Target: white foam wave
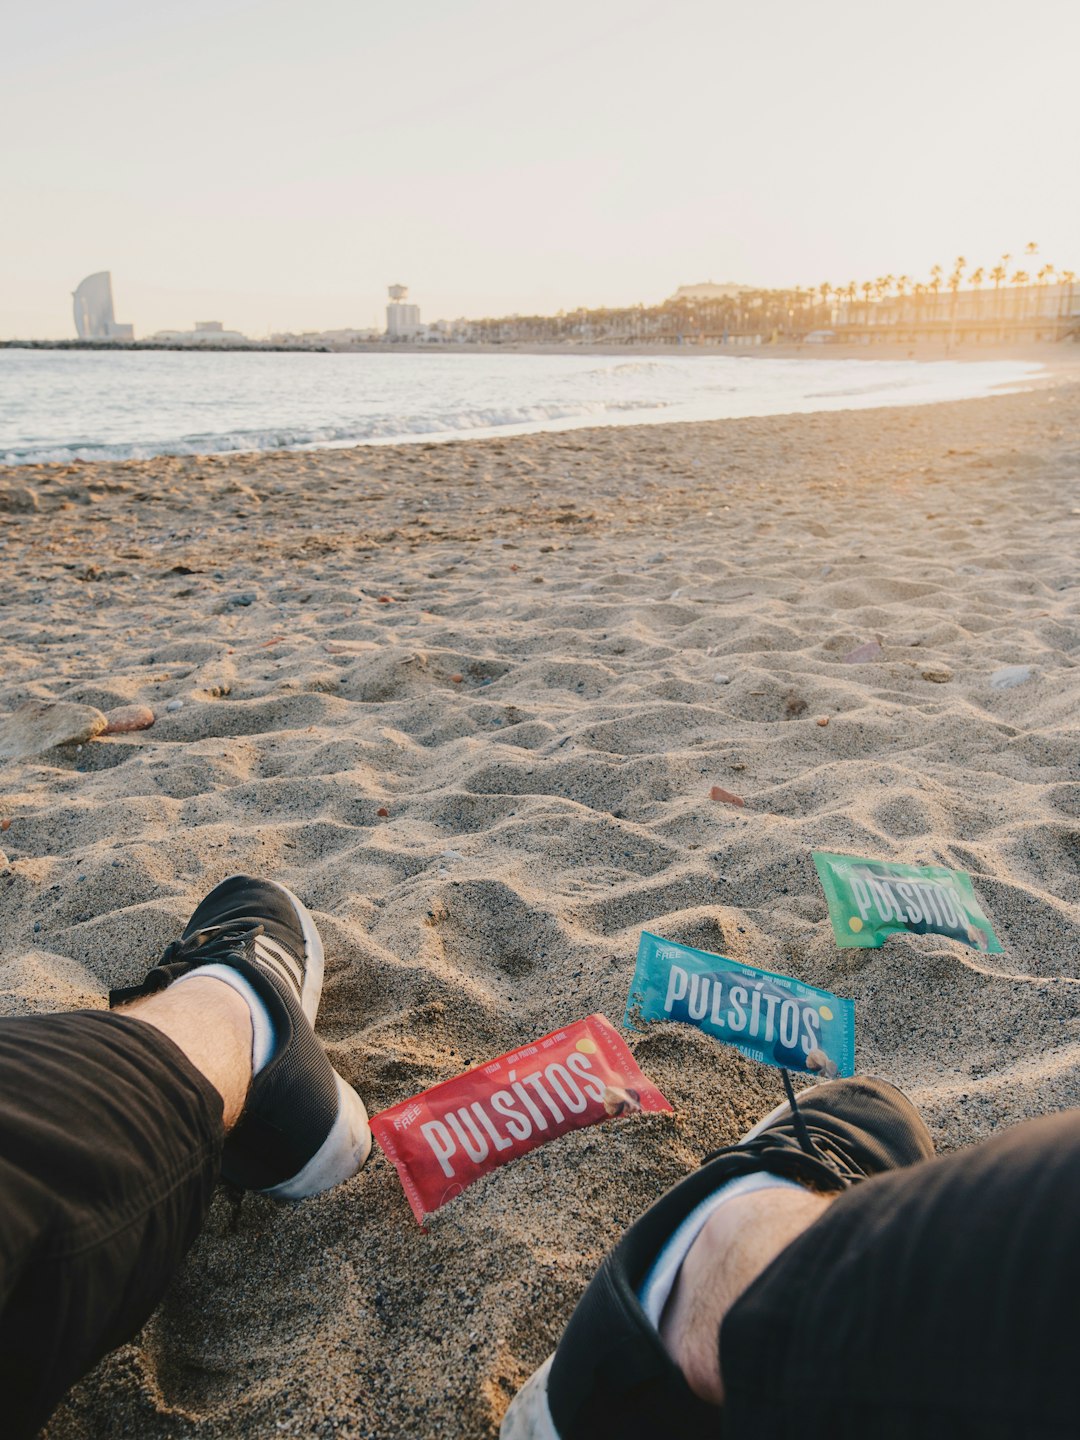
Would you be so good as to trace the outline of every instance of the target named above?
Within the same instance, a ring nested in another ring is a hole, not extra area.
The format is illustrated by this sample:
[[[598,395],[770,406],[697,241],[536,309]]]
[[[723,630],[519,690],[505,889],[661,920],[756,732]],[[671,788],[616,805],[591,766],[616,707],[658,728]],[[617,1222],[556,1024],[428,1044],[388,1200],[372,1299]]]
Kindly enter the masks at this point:
[[[728,356],[598,357],[594,355],[312,354],[25,351],[0,348],[0,464],[142,459],[151,457],[433,441],[627,424],[647,424],[915,404],[966,398],[1024,383],[1042,367],[1018,362],[982,361],[978,363],[755,358]]]
[[[543,429],[555,422],[594,419],[601,424],[607,416],[626,412],[666,408],[667,401],[625,399],[572,404],[550,403],[443,412],[432,411],[404,416],[375,416],[359,424],[305,428],[275,427],[270,429],[199,433],[144,443],[72,442],[68,444],[27,445],[7,450],[1,462],[8,465],[102,461],[144,460],[159,455],[196,455],[344,447],[375,443],[391,443],[429,437],[444,439],[471,433],[516,428]]]

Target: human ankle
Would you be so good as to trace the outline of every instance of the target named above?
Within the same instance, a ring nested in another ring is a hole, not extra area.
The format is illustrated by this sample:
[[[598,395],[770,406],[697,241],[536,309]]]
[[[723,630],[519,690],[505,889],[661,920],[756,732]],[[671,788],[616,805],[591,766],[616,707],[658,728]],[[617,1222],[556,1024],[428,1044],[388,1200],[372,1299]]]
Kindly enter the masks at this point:
[[[165,1034],[222,1096],[224,1128],[229,1131],[241,1115],[252,1075],[252,1023],[249,1009],[241,995],[212,977],[194,977],[185,985],[176,984],[121,1008],[120,1012],[147,1023]]]
[[[776,1189],[736,1198],[718,1210],[707,1222],[688,1253],[660,1322],[660,1336],[696,1396],[710,1404],[720,1405],[724,1399],[718,1338],[722,1321],[736,1301],[782,1250],[818,1219],[833,1197],[806,1190]]]

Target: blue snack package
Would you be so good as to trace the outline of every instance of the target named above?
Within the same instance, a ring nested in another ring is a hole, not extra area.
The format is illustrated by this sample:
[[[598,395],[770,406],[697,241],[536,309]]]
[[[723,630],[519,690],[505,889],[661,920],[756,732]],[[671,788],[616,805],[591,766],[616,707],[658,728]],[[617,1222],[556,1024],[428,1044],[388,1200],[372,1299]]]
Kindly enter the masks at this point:
[[[854,1002],[793,979],[642,932],[635,971],[623,1021],[625,1026],[638,1028],[648,1020],[671,1020],[690,1024],[758,1061],[781,1068],[826,1078],[854,1075]]]

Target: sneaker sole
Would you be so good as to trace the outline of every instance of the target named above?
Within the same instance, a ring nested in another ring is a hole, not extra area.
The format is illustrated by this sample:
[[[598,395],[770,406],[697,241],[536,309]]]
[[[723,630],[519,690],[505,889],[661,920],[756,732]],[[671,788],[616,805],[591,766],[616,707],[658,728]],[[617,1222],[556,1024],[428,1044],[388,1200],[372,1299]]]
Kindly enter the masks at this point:
[[[283,1201],[298,1201],[331,1188],[350,1178],[365,1164],[370,1152],[372,1140],[366,1108],[357,1092],[334,1071],[338,1094],[338,1114],[333,1126],[325,1141],[300,1172],[289,1180],[262,1192],[272,1198]]]
[[[547,1398],[547,1379],[554,1357],[554,1352],[533,1374],[515,1396],[500,1426],[500,1440],[561,1440],[552,1419]]]

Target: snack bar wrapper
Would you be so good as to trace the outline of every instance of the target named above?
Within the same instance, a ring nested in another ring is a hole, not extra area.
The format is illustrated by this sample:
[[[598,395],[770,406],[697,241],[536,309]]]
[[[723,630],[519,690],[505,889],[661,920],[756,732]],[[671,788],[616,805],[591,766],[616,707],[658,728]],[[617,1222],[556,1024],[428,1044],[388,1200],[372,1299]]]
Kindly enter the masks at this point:
[[[604,1015],[595,1014],[434,1087],[373,1117],[370,1125],[382,1149],[395,1166],[415,1216],[420,1222],[488,1172],[571,1130],[642,1111],[671,1111],[671,1105],[640,1071],[624,1041]]]
[[[624,1023],[629,1026],[652,1020],[671,1020],[690,1024],[755,1060],[778,1067],[827,1078],[854,1075],[854,1003],[789,977],[769,972],[642,932]]]
[[[836,942],[839,947],[879,948],[890,933],[941,934],[986,953],[1000,953],[1003,949],[976,898],[969,874],[939,866],[916,866],[815,851],[812,856],[825,893]]]

